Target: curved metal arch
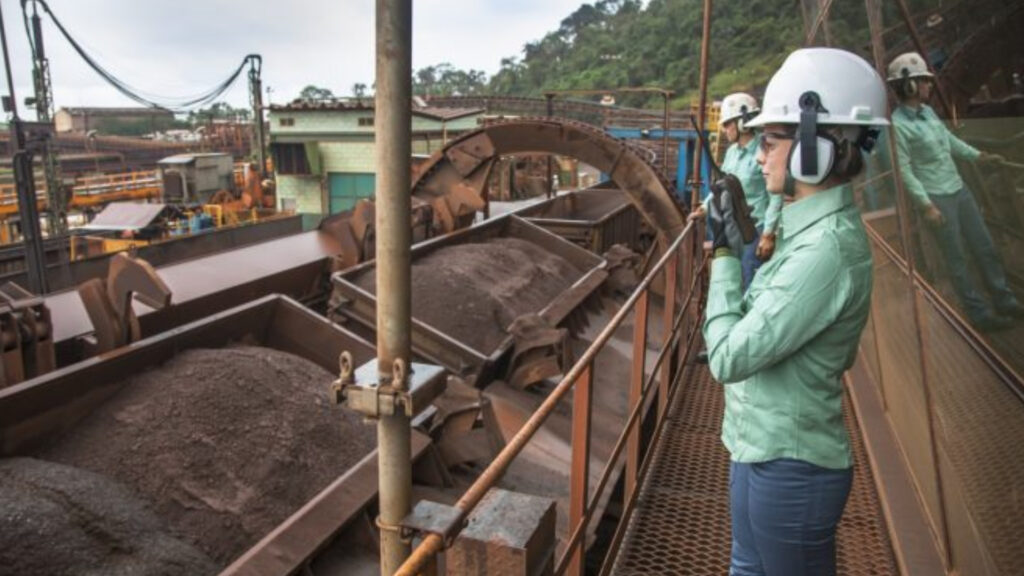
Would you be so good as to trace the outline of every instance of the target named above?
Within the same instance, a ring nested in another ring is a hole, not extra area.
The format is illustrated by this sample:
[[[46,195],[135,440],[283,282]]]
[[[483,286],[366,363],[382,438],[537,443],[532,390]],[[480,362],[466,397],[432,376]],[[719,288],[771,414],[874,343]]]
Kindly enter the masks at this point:
[[[444,231],[458,228],[460,221],[483,207],[481,194],[496,160],[503,155],[530,154],[551,154],[573,157],[602,171],[624,191],[663,241],[669,241],[683,231],[686,223],[686,212],[673,193],[673,188],[657,170],[624,141],[617,139],[590,125],[558,118],[529,118],[498,122],[463,135],[446,146],[427,162],[411,187],[413,195],[434,205],[436,218]]]

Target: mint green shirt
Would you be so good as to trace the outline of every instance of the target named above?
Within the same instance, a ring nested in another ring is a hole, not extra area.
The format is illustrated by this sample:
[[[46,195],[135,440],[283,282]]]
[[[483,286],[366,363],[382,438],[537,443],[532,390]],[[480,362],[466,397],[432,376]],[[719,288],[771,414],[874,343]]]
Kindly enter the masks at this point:
[[[979,155],[979,151],[952,134],[930,106],[923,104],[917,109],[902,105],[892,112],[892,121],[895,129],[900,167],[905,187],[917,205],[922,208],[931,204],[929,195],[952,195],[965,187],[953,159],[975,161]]]
[[[772,232],[776,230],[783,203],[782,195],[774,195],[767,192],[765,182],[760,167],[756,161],[756,157],[761,138],[758,134],[746,146],[742,146],[737,142],[730,145],[726,152],[721,168],[721,172],[735,175],[742,184],[746,200],[756,224],[763,227],[764,232]],[[705,199],[704,208],[708,209],[708,199]]]
[[[791,457],[835,470],[852,466],[848,438],[843,422],[841,374],[854,363],[860,337],[868,316],[872,286],[872,260],[867,238],[849,185],[843,185],[788,204],[783,208],[775,255],[760,268],[745,295],[741,289],[741,261],[733,256],[716,257],[713,262],[704,329],[712,375],[725,384],[726,407],[722,437],[733,461],[751,463]]]

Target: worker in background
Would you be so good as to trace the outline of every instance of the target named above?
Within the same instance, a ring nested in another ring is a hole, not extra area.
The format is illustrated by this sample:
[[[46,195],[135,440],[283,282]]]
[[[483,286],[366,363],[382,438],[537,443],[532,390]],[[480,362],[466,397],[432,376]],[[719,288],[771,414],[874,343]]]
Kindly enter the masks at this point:
[[[869,312],[872,287],[871,252],[850,182],[862,170],[862,152],[871,149],[879,126],[888,125],[885,82],[866,61],[851,53],[826,47],[793,51],[769,82],[760,115],[745,124],[761,130],[758,158],[768,193],[790,197],[782,208],[775,255],[759,269],[746,293],[742,291],[740,255],[744,247],[726,190],[708,206],[714,242],[704,333],[712,376],[724,384],[726,404],[722,438],[730,454],[730,501],[732,525],[731,576],[831,576],[836,573],[835,535],[851,486],[853,472],[849,439],[843,422],[841,374],[852,365]]]
[[[948,274],[971,323],[982,331],[1002,330],[1013,325],[1009,317],[1024,317],[1024,309],[1008,286],[1006,275],[973,193],[966,189],[953,159],[990,164],[1001,162],[1002,158],[998,155],[980,152],[951,133],[926,102],[930,96],[933,78],[923,58],[918,53],[906,53],[895,58],[887,69],[888,80],[899,100],[899,106],[893,111],[892,118],[895,130],[900,168],[905,188],[933,232],[945,260]],[[992,295],[995,312],[991,310],[971,276],[966,257],[968,249],[976,261]]]
[[[742,185],[758,233],[756,238],[744,248],[741,258],[743,289],[747,288],[761,262],[770,259],[775,247],[775,233],[782,204],[782,197],[769,195],[766,190],[764,179],[755,160],[760,138],[744,124],[760,111],[756,98],[744,93],[735,93],[727,96],[722,102],[719,126],[729,143],[721,168],[722,172],[735,175]],[[706,217],[708,201],[692,212],[689,218],[694,221]]]

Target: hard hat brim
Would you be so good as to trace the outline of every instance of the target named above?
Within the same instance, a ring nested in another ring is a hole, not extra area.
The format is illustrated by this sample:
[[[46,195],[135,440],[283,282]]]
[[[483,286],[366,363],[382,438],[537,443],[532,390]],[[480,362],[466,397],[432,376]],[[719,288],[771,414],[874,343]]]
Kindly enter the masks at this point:
[[[858,119],[834,117],[826,114],[818,114],[818,123],[822,126],[889,126],[889,121],[884,118],[875,117],[868,119]],[[799,114],[778,114],[762,113],[753,119],[745,123],[745,127],[752,128],[756,128],[771,124],[783,124],[798,125],[800,122]]]
[[[901,75],[899,76],[890,76],[887,78],[887,82],[892,82],[899,81],[905,79],[910,79],[925,78],[934,79],[935,75],[930,72],[926,71],[924,72],[920,72],[913,74],[911,74],[905,77]]]

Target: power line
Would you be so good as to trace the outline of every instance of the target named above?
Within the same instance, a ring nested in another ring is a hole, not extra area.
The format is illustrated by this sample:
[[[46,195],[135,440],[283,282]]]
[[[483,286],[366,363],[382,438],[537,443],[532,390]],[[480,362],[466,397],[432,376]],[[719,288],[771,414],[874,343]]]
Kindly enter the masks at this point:
[[[181,112],[212,103],[227,91],[239,77],[252,56],[246,56],[238,67],[233,71],[229,77],[204,93],[191,97],[162,97],[154,95],[148,96],[142,91],[121,80],[93,59],[71,35],[56,16],[44,0],[33,0],[42,6],[57,28],[72,47],[87,64],[91,68],[119,92],[130,99],[144,106],[165,109],[175,112]],[[22,1],[22,8],[27,21],[26,2]]]

